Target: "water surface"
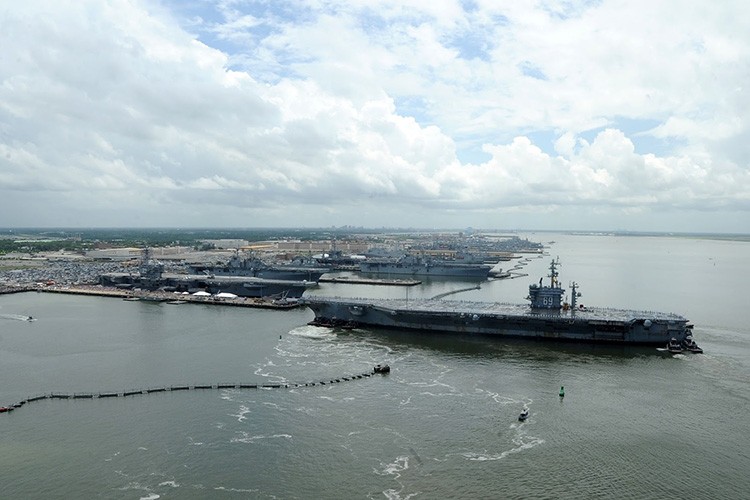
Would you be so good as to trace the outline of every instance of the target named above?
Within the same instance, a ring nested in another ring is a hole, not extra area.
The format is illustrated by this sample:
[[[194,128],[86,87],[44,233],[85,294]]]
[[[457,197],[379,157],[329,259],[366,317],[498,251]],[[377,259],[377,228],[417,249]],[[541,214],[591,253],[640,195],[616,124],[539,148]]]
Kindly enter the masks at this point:
[[[495,338],[369,330],[342,331],[306,326],[313,314],[303,309],[284,312],[187,304],[181,306],[36,293],[0,296],[0,405],[42,393],[117,391],[182,384],[235,382],[284,383],[319,381],[367,371],[376,363],[390,363],[392,374],[320,386],[284,389],[169,392],[112,399],[39,401],[0,417],[0,480],[5,498],[152,498],[745,498],[750,488],[750,419],[748,415],[750,370],[749,313],[741,292],[748,272],[747,243],[683,238],[549,235],[540,233],[529,238],[555,241],[546,257],[529,259],[519,271],[528,277],[483,283],[479,289],[450,296],[457,299],[522,302],[530,285],[546,274],[550,258],[560,255],[562,283],[579,282],[584,304],[670,311],[687,316],[695,325],[695,335],[706,354],[666,356],[651,348],[593,346],[505,340]],[[324,284],[314,293],[333,295],[426,297],[473,286],[472,282],[434,281],[410,289]],[[525,404],[532,410],[529,420],[520,424],[516,417]]]

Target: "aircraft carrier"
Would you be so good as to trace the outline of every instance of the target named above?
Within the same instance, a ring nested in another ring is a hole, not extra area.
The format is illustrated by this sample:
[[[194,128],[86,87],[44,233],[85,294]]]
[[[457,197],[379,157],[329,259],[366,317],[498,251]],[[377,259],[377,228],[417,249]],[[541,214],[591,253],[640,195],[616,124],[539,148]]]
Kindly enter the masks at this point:
[[[249,257],[243,258],[238,255],[234,255],[225,264],[202,264],[194,263],[188,265],[190,272],[197,275],[224,276],[248,276],[265,279],[307,281],[317,282],[322,275],[330,271],[327,267],[315,266],[270,265],[255,257]]]
[[[366,259],[359,264],[360,272],[367,274],[384,275],[414,276],[423,277],[435,276],[444,277],[455,277],[477,279],[487,279],[493,266],[482,264],[470,264],[453,261],[413,255],[405,255],[395,259],[385,258]]]
[[[576,305],[576,298],[580,296],[575,283],[571,285],[571,304],[561,301],[566,289],[558,283],[557,262],[553,260],[550,266],[550,285],[535,284],[529,285],[529,304],[506,304],[490,302],[450,301],[431,299],[367,299],[306,296],[300,301],[315,313],[314,325],[352,328],[359,327],[375,327],[430,332],[446,332],[494,335],[535,339],[562,340],[593,343],[665,345],[672,339],[683,343],[692,333],[693,325],[684,317],[671,313],[605,308],[586,308]]]

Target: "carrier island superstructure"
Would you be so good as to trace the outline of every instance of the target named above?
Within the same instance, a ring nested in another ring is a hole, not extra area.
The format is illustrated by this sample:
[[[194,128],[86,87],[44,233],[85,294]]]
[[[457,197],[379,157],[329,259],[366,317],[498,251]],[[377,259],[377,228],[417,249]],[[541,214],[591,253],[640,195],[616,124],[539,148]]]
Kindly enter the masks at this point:
[[[557,268],[558,262],[553,260],[550,265],[549,284],[533,284],[529,286],[528,304],[508,304],[492,302],[457,301],[431,299],[378,299],[305,296],[301,301],[316,314],[311,324],[324,326],[375,327],[427,332],[445,332],[495,335],[536,339],[562,340],[595,343],[665,345],[672,339],[682,341],[692,334],[693,325],[684,317],[671,313],[608,308],[586,308],[577,305],[576,299],[580,296],[576,283],[572,283],[570,304],[562,300],[567,289],[559,284]]]

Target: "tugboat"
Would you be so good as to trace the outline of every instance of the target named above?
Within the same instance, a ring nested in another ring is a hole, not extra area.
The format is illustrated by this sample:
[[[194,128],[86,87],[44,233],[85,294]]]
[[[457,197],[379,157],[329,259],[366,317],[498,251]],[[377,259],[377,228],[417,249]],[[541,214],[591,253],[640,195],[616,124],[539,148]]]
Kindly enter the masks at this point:
[[[670,353],[675,354],[682,353],[683,349],[681,344],[675,337],[671,338],[667,345],[667,351]]]
[[[384,365],[378,364],[373,369],[374,373],[386,374],[390,372],[390,366],[386,364]]]
[[[703,353],[703,349],[699,347],[692,337],[692,335],[688,335],[685,339],[682,344],[683,349],[693,353]]]
[[[529,409],[526,407],[524,407],[518,418],[519,421],[522,422],[526,420],[528,418],[529,414]]]

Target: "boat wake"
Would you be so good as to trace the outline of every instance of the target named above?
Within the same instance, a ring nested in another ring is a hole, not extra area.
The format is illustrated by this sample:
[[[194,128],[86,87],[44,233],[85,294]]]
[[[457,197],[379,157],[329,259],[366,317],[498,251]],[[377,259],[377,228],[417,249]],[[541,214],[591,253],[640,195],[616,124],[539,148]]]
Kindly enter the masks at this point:
[[[21,321],[36,321],[33,317],[25,315],[11,314],[0,314],[0,319],[8,320]]]
[[[386,464],[381,463],[381,470],[376,470],[375,473],[379,475],[392,475],[398,478],[403,471],[409,469],[409,456],[398,456],[395,461],[390,463]]]
[[[404,494],[405,485],[399,480],[403,472],[409,469],[409,456],[400,456],[395,459],[395,461],[387,464],[381,462],[381,470],[374,470],[375,474],[383,476],[392,476],[393,478],[400,487],[399,489],[391,488],[387,489],[382,492],[385,497],[390,500],[403,500],[418,496],[421,492],[416,492]]]
[[[495,454],[485,453],[475,453],[469,452],[462,454],[466,459],[473,461],[494,461],[503,459],[512,454],[526,450],[543,443],[544,440],[537,438],[533,438],[526,442],[521,442],[515,447],[509,450],[506,450],[500,453]]]
[[[311,326],[305,325],[291,330],[287,333],[290,335],[306,338],[327,340],[336,338],[336,334],[333,333],[333,329],[324,327]]]
[[[495,402],[503,406],[507,405],[518,406],[528,406],[533,403],[533,399],[529,398],[522,400],[507,396],[501,394],[496,392],[484,389],[477,389],[477,393],[483,394],[491,399]]]
[[[521,452],[542,444],[545,442],[542,438],[528,435],[525,426],[521,423],[514,422],[510,427],[516,431],[515,435],[511,441],[513,448],[498,453],[478,452],[468,452],[460,454],[465,458],[471,461],[494,461],[503,459],[513,454]]]
[[[246,432],[243,431],[239,433],[241,437],[235,437],[230,440],[231,443],[244,443],[248,444],[252,443],[256,441],[268,439],[277,439],[281,438],[286,439],[292,439],[292,436],[288,434],[260,435],[250,435]]]
[[[250,413],[252,413],[251,412],[250,408],[246,406],[240,405],[239,409],[237,414],[229,414],[229,416],[234,417],[236,418],[238,422],[242,422],[246,420],[247,419],[246,415]]]
[[[392,363],[396,361],[391,357],[392,349],[380,339],[356,335],[340,335],[330,328],[304,325],[288,330],[276,344],[274,348],[276,355],[266,359],[256,367],[255,374],[278,383],[287,383],[287,379],[310,381],[311,380],[325,380],[333,372],[346,372],[361,366],[373,366],[379,363]]]
[[[272,367],[276,366],[272,361],[268,360],[266,364],[257,368],[254,372],[254,374],[265,378],[274,383],[283,384],[287,384],[287,379],[282,376],[276,375],[268,371],[266,371],[268,367]]]

